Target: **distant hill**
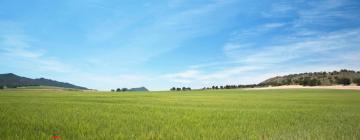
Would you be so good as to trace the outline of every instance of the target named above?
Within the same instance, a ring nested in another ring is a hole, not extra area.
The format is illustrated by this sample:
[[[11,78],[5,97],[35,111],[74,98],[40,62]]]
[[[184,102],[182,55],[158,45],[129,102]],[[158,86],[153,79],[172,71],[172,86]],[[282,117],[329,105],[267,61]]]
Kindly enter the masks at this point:
[[[48,79],[42,78],[34,79],[23,77],[10,73],[6,74],[0,74],[0,87],[5,87],[12,88],[28,86],[49,86],[66,88],[81,89],[87,89],[87,88],[79,86],[74,85],[69,83],[55,81],[55,80]]]
[[[144,87],[140,87],[138,88],[132,88],[127,91],[150,91],[146,88]]]
[[[271,78],[268,79],[260,83],[259,85],[264,86],[272,86],[291,85],[302,85],[307,86],[336,85],[342,84],[343,85],[348,85],[352,83],[356,83],[355,81],[359,79],[360,77],[360,71],[346,70],[344,68],[344,70],[328,72],[312,72],[308,73],[292,74],[283,76],[279,76]]]

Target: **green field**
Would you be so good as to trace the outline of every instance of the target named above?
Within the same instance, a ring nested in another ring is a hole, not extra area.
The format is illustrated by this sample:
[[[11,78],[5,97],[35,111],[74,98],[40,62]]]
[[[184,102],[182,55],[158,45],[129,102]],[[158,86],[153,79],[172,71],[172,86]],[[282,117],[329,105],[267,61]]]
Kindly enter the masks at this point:
[[[73,91],[45,90],[0,90],[0,139],[5,140],[34,139],[32,140],[52,139],[53,131],[58,131],[62,139],[71,139],[75,140],[84,139],[88,140],[135,139],[162,139],[166,140],[179,139],[221,139],[303,139],[360,139],[360,91],[350,90],[308,90],[292,89],[290,90],[234,90],[212,91],[170,92],[128,93],[104,93]]]

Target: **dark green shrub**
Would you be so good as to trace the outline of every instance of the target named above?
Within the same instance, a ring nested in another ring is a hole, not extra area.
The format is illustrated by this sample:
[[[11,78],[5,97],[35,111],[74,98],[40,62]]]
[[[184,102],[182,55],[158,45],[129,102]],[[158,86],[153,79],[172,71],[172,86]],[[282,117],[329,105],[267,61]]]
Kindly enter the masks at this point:
[[[350,85],[351,84],[351,80],[348,78],[339,78],[337,79],[336,80],[337,85],[338,84],[345,85]]]
[[[353,83],[354,83],[359,86],[360,86],[360,78],[355,78],[354,80],[353,78]]]

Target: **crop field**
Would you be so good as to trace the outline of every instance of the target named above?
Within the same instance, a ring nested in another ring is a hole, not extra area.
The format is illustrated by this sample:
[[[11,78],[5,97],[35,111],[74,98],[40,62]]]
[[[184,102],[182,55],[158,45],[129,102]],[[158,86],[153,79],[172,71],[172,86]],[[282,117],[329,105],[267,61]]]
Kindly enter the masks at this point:
[[[284,89],[280,90],[230,90],[175,92],[153,92],[143,93],[139,92],[127,93],[86,92],[78,91],[42,90],[0,90],[0,140],[6,140],[33,139],[31,140],[53,139],[53,136],[58,136],[62,139],[78,140],[82,139],[86,140],[139,139],[161,139],[168,140],[177,139],[181,140],[188,139],[203,139],[207,140],[216,139],[222,140],[227,139],[325,139],[360,139],[360,91],[352,90],[299,89]]]

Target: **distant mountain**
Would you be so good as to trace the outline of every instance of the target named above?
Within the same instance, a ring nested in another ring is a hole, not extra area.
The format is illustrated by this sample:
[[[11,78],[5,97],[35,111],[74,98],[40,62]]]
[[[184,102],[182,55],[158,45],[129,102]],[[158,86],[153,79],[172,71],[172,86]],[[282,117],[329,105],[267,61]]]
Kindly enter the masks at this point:
[[[312,72],[308,73],[292,74],[283,76],[279,76],[271,78],[268,79],[260,83],[259,85],[266,86],[271,86],[290,85],[303,85],[307,86],[336,85],[342,84],[343,85],[347,85],[353,83],[358,83],[356,82],[360,77],[360,71],[346,70],[344,69],[339,71],[325,72]]]
[[[132,88],[127,91],[150,91],[146,88],[144,87],[140,87],[138,88]]]
[[[59,82],[54,80],[42,78],[34,79],[23,77],[16,75],[12,73],[7,73],[9,74],[0,74],[0,87],[4,87],[5,86],[9,88],[19,87],[28,86],[50,86],[66,88],[81,89],[87,89],[87,88],[79,86],[74,85],[69,83]]]

